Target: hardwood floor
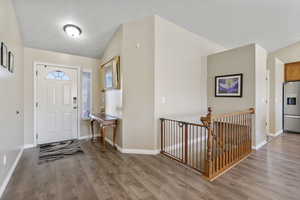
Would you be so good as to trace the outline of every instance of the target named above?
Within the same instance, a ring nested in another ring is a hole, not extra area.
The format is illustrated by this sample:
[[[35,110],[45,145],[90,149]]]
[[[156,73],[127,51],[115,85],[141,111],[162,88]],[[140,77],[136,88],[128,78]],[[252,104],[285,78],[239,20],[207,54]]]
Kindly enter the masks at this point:
[[[83,142],[82,146],[85,153],[61,160],[40,165],[37,164],[38,153],[36,149],[26,150],[23,155],[11,180],[3,196],[3,200],[127,200],[132,199],[149,200],[156,199],[167,200],[172,199],[179,200],[222,199],[235,199],[239,200],[250,199],[274,199],[278,200],[295,199],[300,199],[300,134],[286,134],[273,140],[258,151],[253,152],[251,156],[212,183],[205,180],[197,173],[190,169],[184,167],[178,163],[162,156],[132,155],[118,153],[111,149],[104,153],[99,151],[99,144],[92,144],[88,141]]]

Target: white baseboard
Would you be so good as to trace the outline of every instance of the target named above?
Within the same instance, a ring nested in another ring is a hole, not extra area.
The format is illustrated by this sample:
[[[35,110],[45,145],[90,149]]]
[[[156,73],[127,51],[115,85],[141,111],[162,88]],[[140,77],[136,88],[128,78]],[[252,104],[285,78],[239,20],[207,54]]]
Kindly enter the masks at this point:
[[[152,155],[156,155],[160,153],[160,150],[155,150],[139,149],[122,149],[122,153],[133,154],[137,154]]]
[[[33,144],[32,144],[25,144],[24,147],[24,149],[33,148],[37,146]]]
[[[85,136],[81,136],[80,135],[79,140],[89,139],[92,138],[92,135],[86,135]],[[95,134],[95,137],[101,136],[99,134]]]
[[[152,155],[156,155],[160,153],[160,150],[155,150],[139,149],[126,149],[122,148],[118,145],[116,143],[116,147],[119,152],[129,154],[137,154]],[[105,138],[105,139],[109,144],[113,145],[113,143],[109,138]]]
[[[283,132],[283,130],[280,130],[275,133],[269,133],[268,136],[276,137],[282,134]]]
[[[123,153],[123,149],[117,144],[116,143],[116,147],[119,152]],[[111,145],[113,146],[113,142],[108,138],[106,136],[105,141],[107,142]]]
[[[116,147],[119,152],[129,154],[139,154],[152,155],[156,155],[160,153],[160,150],[155,150],[139,149],[125,149],[121,147],[117,144],[116,143]],[[80,140],[92,138],[91,137],[90,135],[86,136],[82,136],[79,138]],[[112,139],[111,141],[109,138],[105,137],[106,142],[107,142],[111,145],[113,145]],[[94,135],[97,136],[101,136],[99,135]]]
[[[255,146],[252,146],[252,149],[257,150],[264,146],[266,143],[267,145],[267,141],[265,140],[263,141],[259,144]]]
[[[14,171],[15,171],[15,169],[23,153],[23,148],[21,148],[20,151],[17,156],[13,164],[8,172],[8,173],[5,178],[1,186],[0,187],[0,200],[2,196],[12,176]]]

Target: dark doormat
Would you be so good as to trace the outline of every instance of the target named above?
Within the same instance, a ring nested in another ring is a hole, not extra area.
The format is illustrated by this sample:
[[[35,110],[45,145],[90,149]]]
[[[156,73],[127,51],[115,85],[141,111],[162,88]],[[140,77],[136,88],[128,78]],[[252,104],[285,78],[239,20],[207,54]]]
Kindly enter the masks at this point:
[[[56,142],[45,144],[39,146],[39,164],[41,164],[47,162],[53,161],[68,157],[72,155],[80,153],[84,153],[80,146],[80,141],[78,140],[65,140],[67,141]]]

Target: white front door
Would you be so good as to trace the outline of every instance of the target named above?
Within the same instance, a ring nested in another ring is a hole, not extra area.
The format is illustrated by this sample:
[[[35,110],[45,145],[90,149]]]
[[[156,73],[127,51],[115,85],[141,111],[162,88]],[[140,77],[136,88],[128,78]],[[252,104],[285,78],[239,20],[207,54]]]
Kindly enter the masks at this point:
[[[77,91],[77,70],[75,69],[44,65],[37,65],[37,114],[36,118],[37,124],[37,132],[38,136],[37,143],[40,144],[71,139],[77,138],[77,124],[78,122],[77,117],[78,98]]]

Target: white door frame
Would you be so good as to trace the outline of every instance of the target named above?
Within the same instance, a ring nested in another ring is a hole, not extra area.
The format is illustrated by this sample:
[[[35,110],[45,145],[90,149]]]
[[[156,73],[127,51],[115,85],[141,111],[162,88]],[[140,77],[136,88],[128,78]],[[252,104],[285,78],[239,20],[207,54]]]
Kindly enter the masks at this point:
[[[266,74],[266,111],[267,109],[266,116],[266,126],[267,134],[271,133],[270,132],[270,120],[271,122],[270,115],[270,93],[271,89],[270,86],[271,88],[270,81],[270,71],[271,70],[267,69]]]
[[[79,66],[72,66],[57,64],[43,62],[35,61],[34,62],[33,72],[34,76],[34,95],[33,93],[34,100],[33,104],[34,110],[34,125],[33,127],[34,131],[33,136],[34,142],[34,146],[37,146],[37,109],[36,105],[37,99],[37,76],[36,72],[38,68],[36,67],[39,65],[48,65],[62,68],[75,69],[77,72],[77,92],[78,98],[77,96],[78,101],[77,112],[77,139],[79,139],[81,134],[80,128],[81,112],[81,90],[80,92],[81,84],[81,75],[80,77],[81,67]]]

